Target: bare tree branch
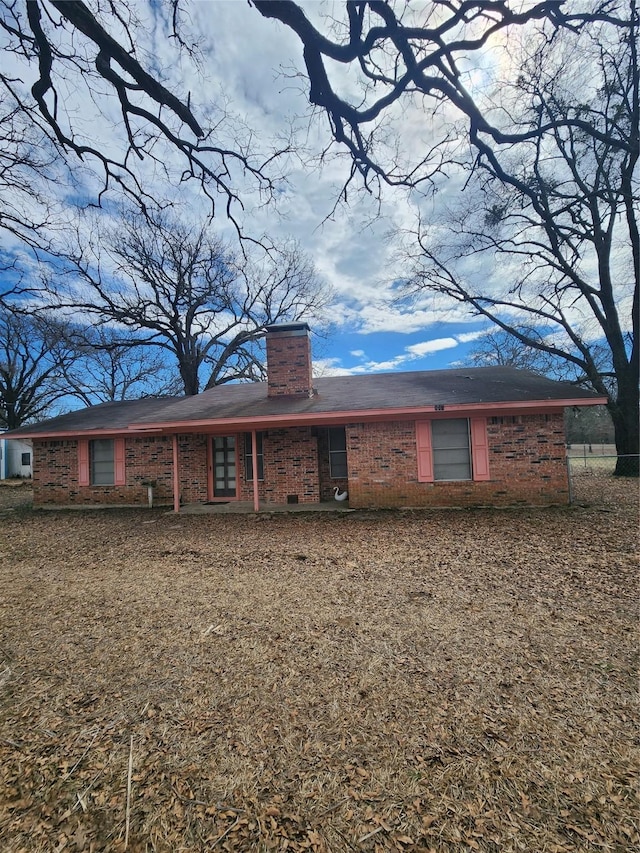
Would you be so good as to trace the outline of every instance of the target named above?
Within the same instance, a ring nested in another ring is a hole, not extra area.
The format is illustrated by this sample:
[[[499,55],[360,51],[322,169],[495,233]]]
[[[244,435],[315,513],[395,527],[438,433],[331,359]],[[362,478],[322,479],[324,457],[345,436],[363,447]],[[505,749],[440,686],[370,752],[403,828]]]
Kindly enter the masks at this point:
[[[0,226],[27,240],[37,241],[53,213],[46,191],[34,191],[34,186],[53,179],[54,166],[71,180],[77,163],[98,170],[104,182],[95,199],[101,204],[105,193],[114,187],[143,210],[155,204],[154,193],[136,164],[146,160],[173,182],[195,180],[215,213],[220,203],[242,237],[242,187],[250,185],[268,202],[284,177],[275,171],[276,161],[290,150],[289,143],[266,144],[241,128],[222,103],[208,106],[211,119],[195,117],[189,93],[176,95],[144,67],[139,47],[142,25],[134,21],[133,6],[97,0],[91,7],[81,0],[0,0],[0,35],[4,36],[1,47],[16,71],[0,70],[0,110],[11,122],[0,131],[9,154],[0,165]],[[90,131],[83,131],[69,99],[73,90],[104,112],[115,95],[125,136],[115,144],[107,144]],[[23,211],[11,208],[15,197],[26,199]],[[188,45],[176,29],[176,41],[188,55]],[[176,1],[173,18],[174,26],[179,26],[180,17]],[[3,178],[10,193],[2,193]],[[175,160],[175,175],[168,166]],[[31,210],[39,210],[39,220]]]
[[[114,330],[116,344],[118,328],[125,331],[121,342],[126,346],[137,344],[158,349],[169,355],[179,372],[185,395],[197,394],[203,383],[203,371],[209,371],[207,387],[234,380],[255,380],[263,377],[262,356],[259,345],[267,324],[320,317],[330,297],[311,264],[294,244],[264,254],[260,262],[237,257],[210,230],[208,225],[192,230],[165,212],[143,215],[128,213],[120,225],[95,235],[93,246],[80,242],[76,251],[67,257],[75,278],[53,274],[48,287],[51,305],[61,312],[80,311],[100,326]]]
[[[59,324],[46,316],[35,317],[20,313],[13,313],[3,309],[0,313],[0,428],[13,429],[46,416],[54,403],[66,393],[61,381],[64,369],[73,358],[73,352]]]
[[[296,33],[303,45],[310,100],[327,114],[333,139],[351,155],[354,166],[344,190],[359,174],[366,189],[379,192],[384,182],[424,192],[431,189],[435,200],[446,198],[451,173],[463,191],[445,216],[425,216],[408,240],[415,264],[411,284],[423,300],[426,294],[467,307],[472,314],[486,318],[521,342],[575,366],[600,393],[608,392],[619,454],[639,454],[638,416],[640,238],[638,228],[640,142],[638,39],[640,30],[636,0],[597,2],[587,9],[567,0],[547,0],[517,8],[503,0],[460,0],[423,4],[358,0],[346,4],[339,25],[331,21],[325,35],[292,0],[253,1],[262,16],[278,19]],[[606,369],[595,355],[603,345],[607,349]],[[448,128],[434,139],[432,124]],[[614,386],[606,380],[611,370],[615,375]],[[423,127],[425,144],[414,128]],[[527,335],[525,326],[540,334]]]

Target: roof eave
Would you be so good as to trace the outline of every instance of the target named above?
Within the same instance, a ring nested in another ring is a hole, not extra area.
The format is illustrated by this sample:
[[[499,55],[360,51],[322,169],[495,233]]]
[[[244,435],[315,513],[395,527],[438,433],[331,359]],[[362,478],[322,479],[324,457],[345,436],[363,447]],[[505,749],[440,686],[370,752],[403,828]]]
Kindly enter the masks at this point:
[[[496,416],[513,411],[534,411],[542,413],[577,406],[604,405],[607,401],[606,397],[591,398],[569,398],[557,400],[520,401],[490,403],[442,404],[425,406],[333,411],[329,412],[309,412],[294,414],[270,415],[168,422],[154,424],[164,432],[198,432],[215,425],[217,431],[225,429],[265,429],[271,427],[314,426],[331,425],[358,422],[376,422],[419,417],[449,417],[453,414],[460,416],[467,414],[478,416],[484,414]],[[131,434],[138,431],[140,425],[132,424],[127,432]]]
[[[240,431],[273,427],[314,426],[328,426],[356,422],[377,422],[420,417],[450,417],[454,415],[496,416],[516,412],[529,412],[548,413],[563,408],[605,405],[608,399],[602,396],[586,398],[566,398],[551,400],[516,401],[446,404],[424,406],[295,413],[267,415],[140,423],[134,423],[119,428],[107,427],[102,428],[30,432],[24,435],[6,436],[10,438],[48,439],[119,435],[141,436],[178,433]]]

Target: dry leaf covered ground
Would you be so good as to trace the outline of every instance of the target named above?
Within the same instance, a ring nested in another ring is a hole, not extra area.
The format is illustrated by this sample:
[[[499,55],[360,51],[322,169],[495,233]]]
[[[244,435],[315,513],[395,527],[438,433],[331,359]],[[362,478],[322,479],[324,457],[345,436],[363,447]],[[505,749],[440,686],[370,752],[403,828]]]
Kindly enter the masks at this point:
[[[0,511],[0,847],[1,851],[389,851],[626,851],[638,844],[637,753],[637,483],[600,478],[595,502],[588,497],[596,479],[582,478],[578,506],[563,509],[446,511],[252,516],[173,516],[160,510],[76,512]]]

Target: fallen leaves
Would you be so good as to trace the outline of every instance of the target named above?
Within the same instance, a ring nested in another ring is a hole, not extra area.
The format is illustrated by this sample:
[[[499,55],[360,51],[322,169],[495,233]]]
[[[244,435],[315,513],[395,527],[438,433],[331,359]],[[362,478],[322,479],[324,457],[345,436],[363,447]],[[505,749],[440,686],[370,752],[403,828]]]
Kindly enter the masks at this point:
[[[241,517],[185,517],[174,530],[161,523],[145,525],[146,512],[15,513],[0,522],[4,559],[0,573],[0,834],[3,850],[136,853],[144,851],[407,851],[622,851],[638,845],[636,641],[637,582],[635,484],[627,483],[626,499],[615,481],[615,501],[604,525],[599,509],[375,513],[335,517],[273,516],[260,527]]]

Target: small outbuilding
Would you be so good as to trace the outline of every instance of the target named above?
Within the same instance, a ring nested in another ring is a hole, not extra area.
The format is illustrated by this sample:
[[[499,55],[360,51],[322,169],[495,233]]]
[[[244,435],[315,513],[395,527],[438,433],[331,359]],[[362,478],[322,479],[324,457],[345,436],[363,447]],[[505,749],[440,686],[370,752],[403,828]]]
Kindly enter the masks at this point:
[[[149,487],[154,488],[154,502],[172,505],[177,512],[183,503],[251,501],[256,509],[274,504],[317,504],[347,491],[349,506],[357,508],[564,504],[569,500],[563,412],[566,407],[604,404],[604,398],[577,387],[509,367],[457,368],[447,370],[313,378],[309,328],[304,322],[267,328],[267,382],[218,386],[192,397],[156,398],[101,404],[13,431],[8,438],[33,442],[34,505],[147,504]]]
[[[0,480],[15,478],[31,478],[32,474],[32,444],[30,440],[21,440],[19,439],[7,440],[4,435],[0,435]]]

